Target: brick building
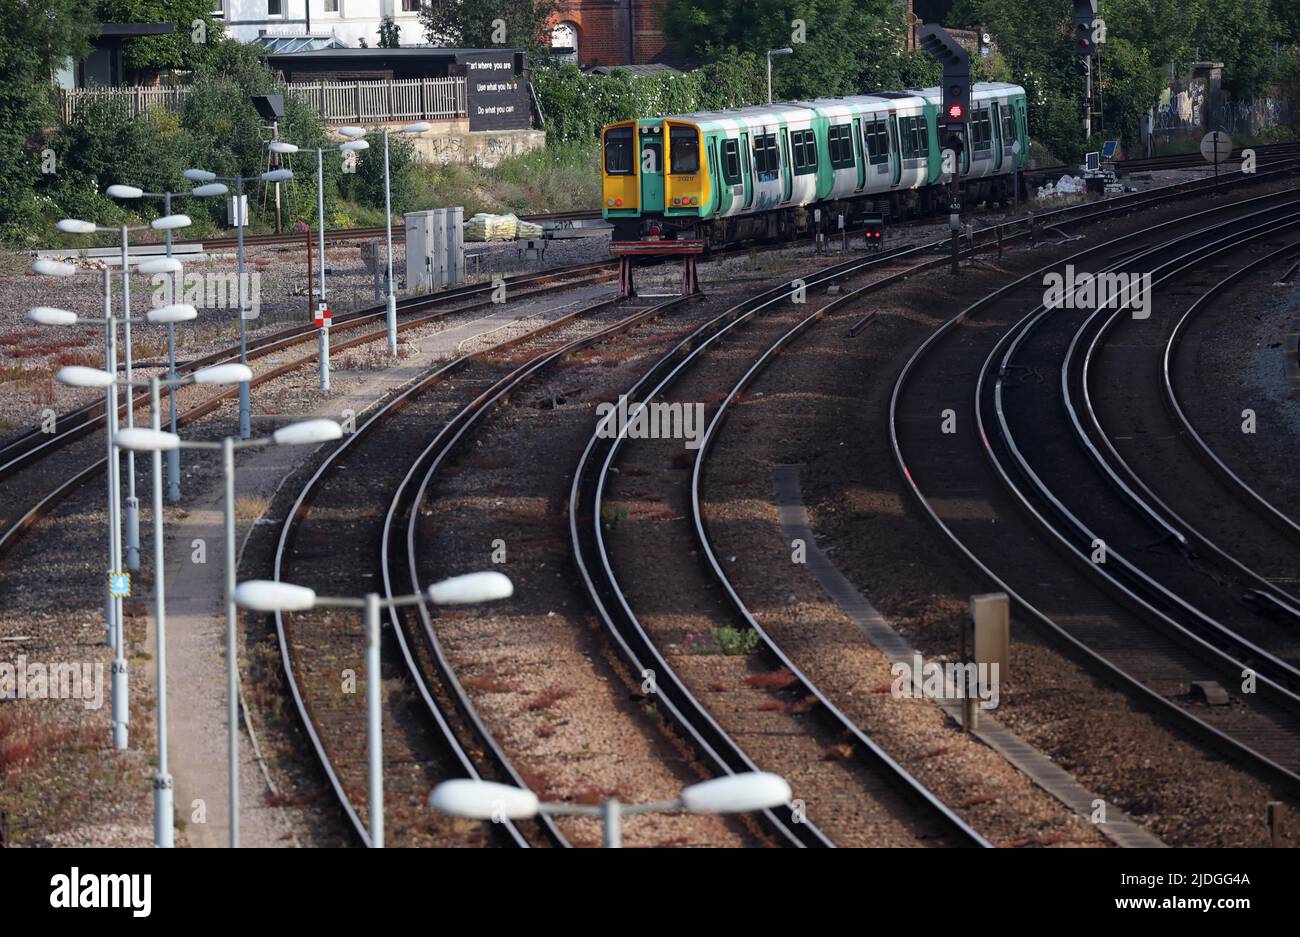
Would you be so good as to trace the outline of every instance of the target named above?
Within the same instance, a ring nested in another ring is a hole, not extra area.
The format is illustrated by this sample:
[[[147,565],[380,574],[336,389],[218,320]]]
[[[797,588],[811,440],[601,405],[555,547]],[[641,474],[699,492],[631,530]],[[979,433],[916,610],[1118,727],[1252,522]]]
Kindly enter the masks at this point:
[[[661,62],[671,58],[662,29],[662,10],[665,0],[561,0],[558,11],[551,19],[553,48],[575,48],[577,63],[581,66],[639,64]]]

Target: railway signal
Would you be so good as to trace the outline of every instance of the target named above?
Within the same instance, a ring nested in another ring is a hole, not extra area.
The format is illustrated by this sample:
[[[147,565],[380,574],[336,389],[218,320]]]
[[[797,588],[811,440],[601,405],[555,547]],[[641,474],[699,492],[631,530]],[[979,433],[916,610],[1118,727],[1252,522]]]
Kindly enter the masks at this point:
[[[941,83],[941,105],[940,123],[953,127],[963,125],[969,120],[971,93],[971,74],[969,53],[956,42],[941,26],[929,24],[924,27],[920,39],[922,47],[941,64],[943,72]]]
[[[1098,21],[1098,11],[1097,0],[1074,0],[1075,22],[1075,52],[1079,59],[1078,74],[1084,78],[1085,90],[1083,108],[1083,116],[1085,144],[1091,136],[1092,94],[1092,80],[1091,57],[1094,52],[1094,37]]]

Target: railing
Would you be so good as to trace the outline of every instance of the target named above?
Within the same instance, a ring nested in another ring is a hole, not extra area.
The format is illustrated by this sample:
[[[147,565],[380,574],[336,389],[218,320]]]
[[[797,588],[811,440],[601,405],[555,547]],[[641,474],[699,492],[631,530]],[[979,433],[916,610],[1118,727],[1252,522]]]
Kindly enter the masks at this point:
[[[467,116],[465,79],[460,77],[389,80],[295,82],[286,84],[285,92],[319,113],[327,123],[376,122],[422,119],[450,119]],[[106,102],[133,117],[158,109],[177,112],[182,110],[190,89],[186,86],[168,87],[129,87],[57,90],[57,104],[64,123],[72,123],[89,102]]]

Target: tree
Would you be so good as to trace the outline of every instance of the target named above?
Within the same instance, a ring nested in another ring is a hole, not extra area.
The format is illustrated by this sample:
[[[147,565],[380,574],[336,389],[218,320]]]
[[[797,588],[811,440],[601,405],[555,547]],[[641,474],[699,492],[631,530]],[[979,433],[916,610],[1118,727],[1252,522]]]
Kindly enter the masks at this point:
[[[391,16],[386,16],[381,19],[378,33],[379,37],[378,48],[400,48],[400,29]]]
[[[556,0],[426,0],[420,8],[419,19],[428,41],[435,45],[485,48],[499,46],[529,49],[549,47],[549,19],[558,8]]]
[[[9,239],[31,236],[30,228],[36,218],[35,188],[43,176],[57,176],[62,167],[62,154],[51,148],[49,154],[42,154],[48,143],[42,133],[56,122],[48,91],[51,71],[69,58],[77,61],[90,51],[90,39],[97,29],[94,19],[78,0],[0,0],[0,234]]]
[[[173,23],[175,28],[171,34],[127,38],[123,44],[124,67],[131,71],[176,69],[190,70],[208,61],[224,36],[222,22],[212,16],[213,0],[97,0],[96,13],[101,21],[112,23]]]

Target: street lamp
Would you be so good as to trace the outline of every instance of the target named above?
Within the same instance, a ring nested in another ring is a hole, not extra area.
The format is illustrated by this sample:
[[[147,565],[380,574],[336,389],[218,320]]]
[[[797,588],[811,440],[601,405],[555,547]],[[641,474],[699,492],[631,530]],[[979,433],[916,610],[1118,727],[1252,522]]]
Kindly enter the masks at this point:
[[[174,835],[173,806],[173,782],[167,766],[165,567],[163,520],[162,452],[179,444],[179,436],[161,430],[160,386],[165,380],[156,374],[150,380],[152,411],[152,429],[130,428],[118,431],[114,440],[115,444],[130,451],[149,451],[153,456],[154,583],[157,678],[158,767],[154,780],[155,829],[154,846],[171,849]],[[252,376],[247,366],[224,365],[198,371],[182,380],[198,384],[247,382]]]
[[[281,182],[293,177],[292,170],[276,169],[253,176],[219,176],[209,171],[192,168],[184,171],[183,176],[193,182],[204,183],[223,182],[235,184],[235,216],[237,232],[237,288],[239,315],[240,363],[247,365],[246,321],[244,267],[244,230],[247,220],[247,212],[244,207],[243,188],[245,182],[258,181],[269,183]],[[249,383],[245,381],[240,385],[239,398],[239,437],[247,440],[251,434],[251,404]]]
[[[767,75],[768,105],[772,105],[772,61],[773,57],[793,54],[793,49],[789,47],[770,50],[766,53]]]
[[[318,146],[315,150],[317,159],[317,198],[319,237],[319,263],[320,267],[319,310],[327,310],[326,294],[325,245],[325,230],[323,190],[323,149]],[[329,354],[329,331],[330,321],[328,315],[319,315],[322,323],[318,336],[320,388],[327,391],[330,387]],[[267,144],[270,151],[284,155],[296,153],[301,149],[295,144],[277,140]],[[344,153],[366,148],[368,144],[363,140],[339,144],[338,149]]]
[[[164,215],[171,215],[171,201],[174,196],[212,197],[226,194],[229,189],[222,183],[210,183],[196,186],[185,192],[147,192],[137,187],[119,184],[109,186],[105,191],[106,196],[119,199],[162,198],[164,205]],[[174,503],[180,500],[180,463],[178,450],[171,450],[167,453],[168,499]],[[146,270],[146,261],[137,266],[141,273],[171,272],[175,275],[168,282],[167,303],[175,302],[175,285],[179,278],[180,268],[164,267]],[[173,381],[176,377],[175,364],[175,328],[173,323],[168,323],[167,332],[168,360],[168,378]],[[170,393],[169,398],[169,428],[174,434],[177,430],[177,409],[175,393]],[[173,228],[164,228],[165,257],[171,259],[173,252]]]
[[[365,612],[368,743],[368,755],[370,846],[381,849],[384,845],[383,809],[382,744],[380,706],[380,610],[429,602],[436,605],[473,604],[507,598],[514,592],[510,579],[499,572],[478,572],[451,578],[429,586],[425,593],[385,598],[376,593],[369,593],[361,599],[318,596],[312,589],[279,581],[253,580],[240,583],[235,590],[235,602],[243,608],[263,612],[305,611],[319,606],[332,607],[363,608]]]
[[[218,449],[222,451],[224,486],[225,593],[227,626],[228,760],[229,806],[229,842],[231,848],[239,848],[238,724],[237,659],[236,636],[237,615],[235,601],[236,579],[235,481],[234,450],[265,447],[271,445],[312,445],[341,438],[342,428],[336,421],[325,419],[313,419],[290,424],[274,432],[270,437],[244,440],[228,436],[217,442],[178,441],[174,448],[193,449]],[[235,383],[234,379],[222,383]]]
[[[732,814],[765,810],[790,802],[791,788],[781,776],[764,772],[747,772],[723,776],[689,786],[674,800],[624,806],[615,797],[598,805],[540,802],[536,794],[530,790],[482,780],[458,779],[442,782],[432,791],[429,800],[431,806],[445,813],[471,819],[500,821],[531,818],[538,815],[602,817],[603,823],[603,846],[616,849],[622,846],[621,822],[622,816],[683,811],[707,814]]]
[[[175,215],[167,214],[143,226],[100,226],[91,222],[75,219],[62,219],[55,225],[62,232],[82,234],[116,232],[120,234],[120,256],[122,267],[122,321],[124,325],[126,388],[126,414],[128,427],[134,426],[133,403],[130,289],[129,273],[131,258],[128,252],[128,234],[148,230],[167,231],[191,225],[190,217],[182,214]],[[135,491],[135,466],[134,453],[128,451],[128,495],[126,508],[126,552],[127,568],[133,571],[139,570],[139,504]]]
[[[81,385],[107,388],[105,404],[107,460],[106,482],[109,519],[109,567],[105,580],[105,610],[107,639],[110,646],[116,642],[118,633],[117,621],[121,613],[121,596],[115,594],[114,577],[123,571],[120,460],[111,440],[118,427],[117,381],[110,380],[106,383]],[[111,376],[116,376],[116,338],[118,322],[132,319],[129,315],[114,319],[111,298],[111,271],[104,267],[104,310],[105,372]],[[72,312],[51,307],[37,307],[28,311],[28,319],[43,325],[97,324],[98,320],[83,320]],[[41,259],[32,264],[36,273],[47,276],[70,277],[79,271],[75,266],[58,261]],[[147,318],[160,322],[154,314],[163,310],[154,310]],[[133,417],[128,407],[128,419],[133,425]],[[134,472],[131,484],[134,493]],[[124,736],[120,747],[125,748]],[[135,531],[138,539],[138,520]]]
[[[390,356],[397,356],[396,301],[394,290],[392,232],[391,189],[389,158],[389,128],[383,128],[384,152],[385,204],[386,209],[388,268],[387,321],[388,331],[388,349]],[[433,126],[428,122],[416,122],[400,128],[394,132],[405,134],[417,135],[427,132]],[[359,127],[342,127],[339,131],[344,137],[357,138],[364,136],[368,131]]]

